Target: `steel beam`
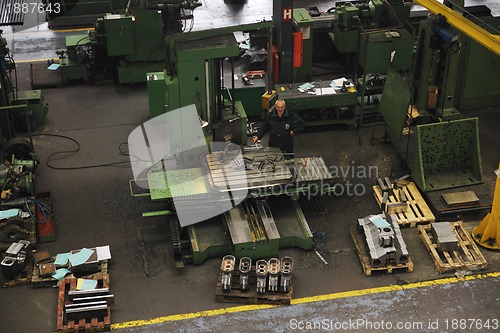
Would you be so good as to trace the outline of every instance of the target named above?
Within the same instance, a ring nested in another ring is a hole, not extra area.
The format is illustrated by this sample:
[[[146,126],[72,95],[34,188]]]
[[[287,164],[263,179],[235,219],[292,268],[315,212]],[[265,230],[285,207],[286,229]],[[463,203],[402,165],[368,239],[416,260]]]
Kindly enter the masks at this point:
[[[458,12],[434,0],[412,0],[416,3],[420,4],[434,14],[440,14],[444,16],[449,24],[470,37],[496,54],[500,56],[500,35],[494,35],[464,17]]]

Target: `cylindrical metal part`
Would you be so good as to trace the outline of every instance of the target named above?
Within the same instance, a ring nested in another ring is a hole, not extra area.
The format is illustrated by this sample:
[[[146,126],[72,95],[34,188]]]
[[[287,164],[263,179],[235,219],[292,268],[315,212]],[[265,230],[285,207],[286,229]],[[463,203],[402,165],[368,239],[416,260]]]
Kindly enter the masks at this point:
[[[223,257],[221,265],[221,276],[222,274],[221,283],[224,290],[230,290],[231,288],[231,284],[232,274],[234,270],[235,266],[235,262],[236,260],[234,256],[230,255],[227,255]]]
[[[280,287],[281,291],[287,292],[291,290],[290,289],[292,282],[293,261],[292,258],[287,256],[288,257],[283,257],[281,260],[281,274]]]
[[[276,258],[271,258],[268,263],[268,270],[269,276],[268,287],[269,291],[277,291],[278,289],[278,284],[280,269],[280,260]]]
[[[267,290],[266,289],[268,270],[268,264],[266,260],[261,259],[257,261],[256,266],[256,272],[257,280],[256,291],[259,293],[263,293]]]
[[[240,286],[241,290],[248,290],[249,288],[248,284],[249,274],[251,269],[252,263],[252,259],[248,257],[242,257],[240,260],[239,264],[240,278]]]

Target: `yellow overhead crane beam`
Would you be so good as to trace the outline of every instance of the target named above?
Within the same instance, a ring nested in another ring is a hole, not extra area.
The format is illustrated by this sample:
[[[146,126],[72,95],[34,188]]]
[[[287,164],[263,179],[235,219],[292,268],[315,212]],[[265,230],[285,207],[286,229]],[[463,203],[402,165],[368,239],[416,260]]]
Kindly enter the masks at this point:
[[[444,16],[449,24],[467,35],[493,52],[498,55],[500,55],[500,35],[495,35],[490,33],[464,17],[459,13],[444,5],[434,0],[412,0],[416,3],[420,4],[434,14],[440,14]]]

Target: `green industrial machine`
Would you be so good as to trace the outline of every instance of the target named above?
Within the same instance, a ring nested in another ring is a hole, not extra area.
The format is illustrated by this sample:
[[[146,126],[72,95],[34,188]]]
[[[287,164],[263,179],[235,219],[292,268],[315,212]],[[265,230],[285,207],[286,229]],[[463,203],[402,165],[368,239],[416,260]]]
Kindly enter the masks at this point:
[[[17,94],[17,98],[11,103],[14,105],[20,105],[24,104],[29,113],[31,111],[34,112],[36,125],[44,125],[46,121],[46,116],[48,112],[48,104],[44,102],[44,98],[41,90],[29,90],[25,91],[19,91]]]
[[[192,9],[202,4],[196,4],[197,0],[164,0],[80,0],[42,0],[45,10],[49,28],[74,27],[92,27],[97,19],[108,13],[125,13],[129,10],[159,8],[162,12],[162,16],[165,23],[165,33],[179,32],[183,27],[178,18],[184,19],[188,19],[192,18]]]
[[[427,192],[462,186],[479,184],[483,182],[480,152],[478,122],[477,118],[451,120],[440,122],[433,122],[433,119],[424,117],[426,123],[420,124],[412,119],[409,108],[412,96],[410,92],[411,84],[406,75],[390,70],[384,87],[383,96],[380,106],[380,111],[386,121],[388,137],[395,146],[404,161],[410,169],[412,178],[422,191]]]
[[[413,75],[415,90],[415,104],[418,110],[424,114],[427,112],[431,114],[435,120],[454,120],[460,117],[459,113],[455,106],[454,96],[458,69],[460,45],[458,41],[458,33],[446,25],[442,17],[430,16],[431,20],[424,20],[420,22],[416,53],[413,71]]]
[[[166,67],[164,71],[148,73],[147,78],[151,123],[157,119],[169,129],[165,130],[144,124],[146,140],[132,140],[149,143],[148,149],[155,150],[151,142],[159,139],[157,134],[149,134],[148,128],[155,128],[154,133],[171,132],[170,138],[161,141],[178,148],[173,154],[176,162],[161,161],[162,168],[158,170],[159,161],[151,160],[142,182],[146,182],[151,199],[165,202],[167,210],[158,212],[149,212],[144,215],[175,214],[177,218],[171,218],[172,241],[178,264],[182,266],[186,262],[200,264],[210,257],[219,257],[231,253],[238,258],[246,256],[256,259],[278,256],[280,248],[295,247],[307,250],[313,247],[313,237],[297,199],[301,196],[307,196],[313,187],[323,193],[334,190],[328,183],[331,177],[322,158],[318,157],[287,159],[279,149],[256,146],[247,146],[247,117],[245,108],[237,96],[233,81],[234,63],[241,51],[234,32],[247,32],[261,36],[268,36],[273,23],[265,21],[246,25],[171,35],[165,39]],[[197,141],[189,144],[189,134],[201,138],[200,126],[207,143],[207,149]],[[132,151],[139,151],[128,137]],[[222,149],[214,149],[213,144],[222,144]],[[134,188],[142,179],[136,179],[132,184]],[[190,130],[186,126],[188,122],[195,124]],[[186,116],[195,109],[195,116]],[[133,135],[142,135],[142,130]],[[162,120],[166,115],[169,120]]]
[[[297,48],[301,49],[300,57],[300,61],[297,61],[297,66],[294,66],[294,75],[293,73],[294,82],[306,82],[312,80],[313,46],[313,21],[308,11],[303,8],[294,8],[293,12],[294,28],[297,32],[295,33],[300,33],[299,37],[300,44]]]
[[[95,21],[94,30],[82,35],[72,36],[66,36],[66,49],[56,51],[60,59],[60,70],[64,84],[73,80],[89,80],[100,81],[113,79],[120,84],[142,82],[146,82],[146,73],[163,70],[165,66],[163,51],[163,38],[170,34],[182,32],[185,27],[179,22],[186,19],[192,18],[192,14],[184,14],[184,10],[193,10],[200,5],[197,0],[181,2],[177,1],[162,3],[149,2],[131,7],[130,3],[120,14],[107,13]]]
[[[152,200],[164,202],[168,210],[164,211],[144,213],[145,217],[176,213],[176,218],[170,218],[172,239],[177,264],[180,268],[186,263],[200,264],[212,257],[220,257],[229,253],[238,258],[246,256],[255,259],[277,257],[280,249],[292,247],[308,250],[313,248],[313,236],[297,199],[301,196],[305,197],[321,188],[323,194],[335,189],[328,184],[332,178],[323,159],[319,157],[311,157],[286,159],[278,148],[246,147],[241,148],[233,144],[224,144],[217,149],[213,147],[205,154],[200,152],[197,166],[191,163],[188,167],[182,162],[173,168],[169,168],[166,161],[162,170],[153,167],[160,162],[152,163],[144,180],[148,183],[149,193],[136,194],[150,196]],[[129,139],[129,143],[135,152],[137,146]],[[147,129],[145,124],[145,134],[151,139]],[[188,161],[179,157],[177,160]],[[142,180],[135,180],[132,185]]]
[[[455,105],[460,110],[500,105],[500,86],[497,81],[500,76],[500,55],[495,54],[465,35],[461,35],[461,46],[459,58],[459,65],[457,71],[457,88],[455,94]]]
[[[234,73],[234,63],[231,59],[238,57],[240,53],[239,43],[235,39],[233,32],[240,31],[267,31],[271,26],[271,22],[261,22],[255,24],[171,35],[165,39],[166,57],[166,71],[149,73],[147,77],[151,119],[166,112],[190,105],[195,105],[199,113],[200,119],[208,122],[207,133],[210,137],[210,141],[230,141],[237,144],[246,145],[247,141],[246,131],[247,121],[247,115],[242,103],[238,100],[233,76],[229,75],[230,80],[226,81],[227,73]]]

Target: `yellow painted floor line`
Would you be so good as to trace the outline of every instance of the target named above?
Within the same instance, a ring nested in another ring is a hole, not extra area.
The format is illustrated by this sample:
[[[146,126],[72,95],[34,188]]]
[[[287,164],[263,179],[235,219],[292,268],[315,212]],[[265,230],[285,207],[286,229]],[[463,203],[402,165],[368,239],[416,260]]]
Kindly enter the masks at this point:
[[[73,32],[86,31],[92,31],[96,29],[93,27],[88,27],[86,28],[82,28],[64,29],[59,29],[49,30],[51,31],[59,33]]]
[[[444,285],[460,282],[500,277],[500,272],[493,272],[491,273],[478,274],[456,278],[446,278],[406,284],[407,285],[392,285],[380,287],[357,290],[306,297],[291,300],[291,305],[317,302],[344,298],[361,296],[395,291],[415,289],[424,287]],[[267,309],[277,307],[274,305],[245,305],[226,308],[181,314],[172,315],[145,320],[139,320],[112,324],[111,329],[113,330],[125,328],[138,327],[177,321],[202,317],[214,316],[224,314],[235,313]]]
[[[19,64],[20,63],[28,63],[41,62],[45,62],[49,60],[51,60],[56,61],[60,59],[57,57],[54,58],[42,58],[38,59],[22,60],[15,60],[15,62]]]
[[[96,29],[93,27],[88,27],[86,28],[82,28],[62,29],[51,29],[39,31],[35,31],[27,30],[12,32],[7,32],[3,33],[3,37],[25,34],[33,34],[49,32],[62,33],[74,32],[87,31],[92,31]]]

